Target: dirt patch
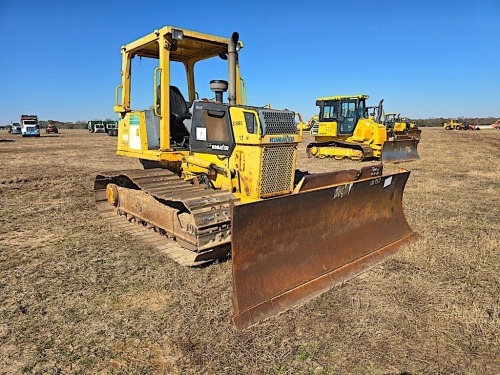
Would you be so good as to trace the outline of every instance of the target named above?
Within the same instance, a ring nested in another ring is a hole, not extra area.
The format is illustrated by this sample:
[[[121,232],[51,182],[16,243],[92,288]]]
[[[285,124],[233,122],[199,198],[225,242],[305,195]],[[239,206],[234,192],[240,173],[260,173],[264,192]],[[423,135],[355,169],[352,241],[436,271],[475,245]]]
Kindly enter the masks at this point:
[[[120,298],[118,303],[118,307],[125,309],[138,310],[143,310],[155,312],[162,310],[168,307],[168,302],[170,298],[168,294],[163,292],[148,291],[150,292],[141,292],[134,295],[125,295]]]

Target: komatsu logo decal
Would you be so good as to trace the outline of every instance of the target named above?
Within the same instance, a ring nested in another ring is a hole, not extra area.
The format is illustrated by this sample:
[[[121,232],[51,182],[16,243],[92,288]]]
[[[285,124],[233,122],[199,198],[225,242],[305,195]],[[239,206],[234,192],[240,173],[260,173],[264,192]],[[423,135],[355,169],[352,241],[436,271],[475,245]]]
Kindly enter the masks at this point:
[[[290,136],[281,136],[277,137],[270,137],[270,142],[273,143],[287,143],[294,142],[294,137]]]
[[[218,145],[220,144],[212,144],[211,147],[212,151],[213,150],[228,151],[229,150],[229,146],[224,144]]]

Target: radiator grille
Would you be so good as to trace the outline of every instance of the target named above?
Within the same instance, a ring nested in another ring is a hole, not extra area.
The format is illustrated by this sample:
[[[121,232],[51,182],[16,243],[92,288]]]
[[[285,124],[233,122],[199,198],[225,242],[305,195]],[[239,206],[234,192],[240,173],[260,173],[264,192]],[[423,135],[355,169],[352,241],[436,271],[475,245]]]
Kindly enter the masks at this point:
[[[259,114],[263,130],[263,135],[289,134],[293,134],[297,133],[297,127],[295,121],[295,113],[291,111],[285,110],[274,110],[260,109]]]
[[[294,157],[296,149],[296,145],[284,145],[280,146],[268,146],[263,148],[263,157],[261,178],[260,195],[261,198],[269,197],[284,194],[290,193],[293,187]]]

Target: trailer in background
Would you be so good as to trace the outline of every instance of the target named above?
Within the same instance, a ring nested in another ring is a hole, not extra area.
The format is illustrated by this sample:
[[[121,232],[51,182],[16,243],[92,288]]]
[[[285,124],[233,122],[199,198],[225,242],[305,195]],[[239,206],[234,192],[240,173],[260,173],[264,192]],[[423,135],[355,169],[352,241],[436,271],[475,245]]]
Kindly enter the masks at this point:
[[[106,120],[104,121],[106,132],[109,136],[118,136],[118,121],[114,120]]]

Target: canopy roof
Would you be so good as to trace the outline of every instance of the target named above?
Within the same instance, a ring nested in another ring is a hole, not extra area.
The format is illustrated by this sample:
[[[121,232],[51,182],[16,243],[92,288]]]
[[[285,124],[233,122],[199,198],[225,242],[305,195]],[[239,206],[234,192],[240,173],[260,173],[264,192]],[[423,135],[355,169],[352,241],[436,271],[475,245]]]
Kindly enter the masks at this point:
[[[159,45],[158,41],[160,38],[164,39],[166,44],[170,43],[175,44],[177,48],[172,48],[170,52],[170,60],[174,61],[185,62],[192,60],[197,61],[210,58],[227,53],[230,40],[231,39],[170,26],[166,26],[122,47],[123,50],[133,53],[134,56],[138,56],[154,58],[159,58]],[[182,33],[182,39],[174,39],[172,32],[179,34]],[[243,42],[239,41],[240,48],[243,47]]]
[[[339,101],[345,99],[367,99],[370,97],[367,95],[361,94],[357,94],[355,95],[345,95],[331,96],[318,98],[317,101]]]

